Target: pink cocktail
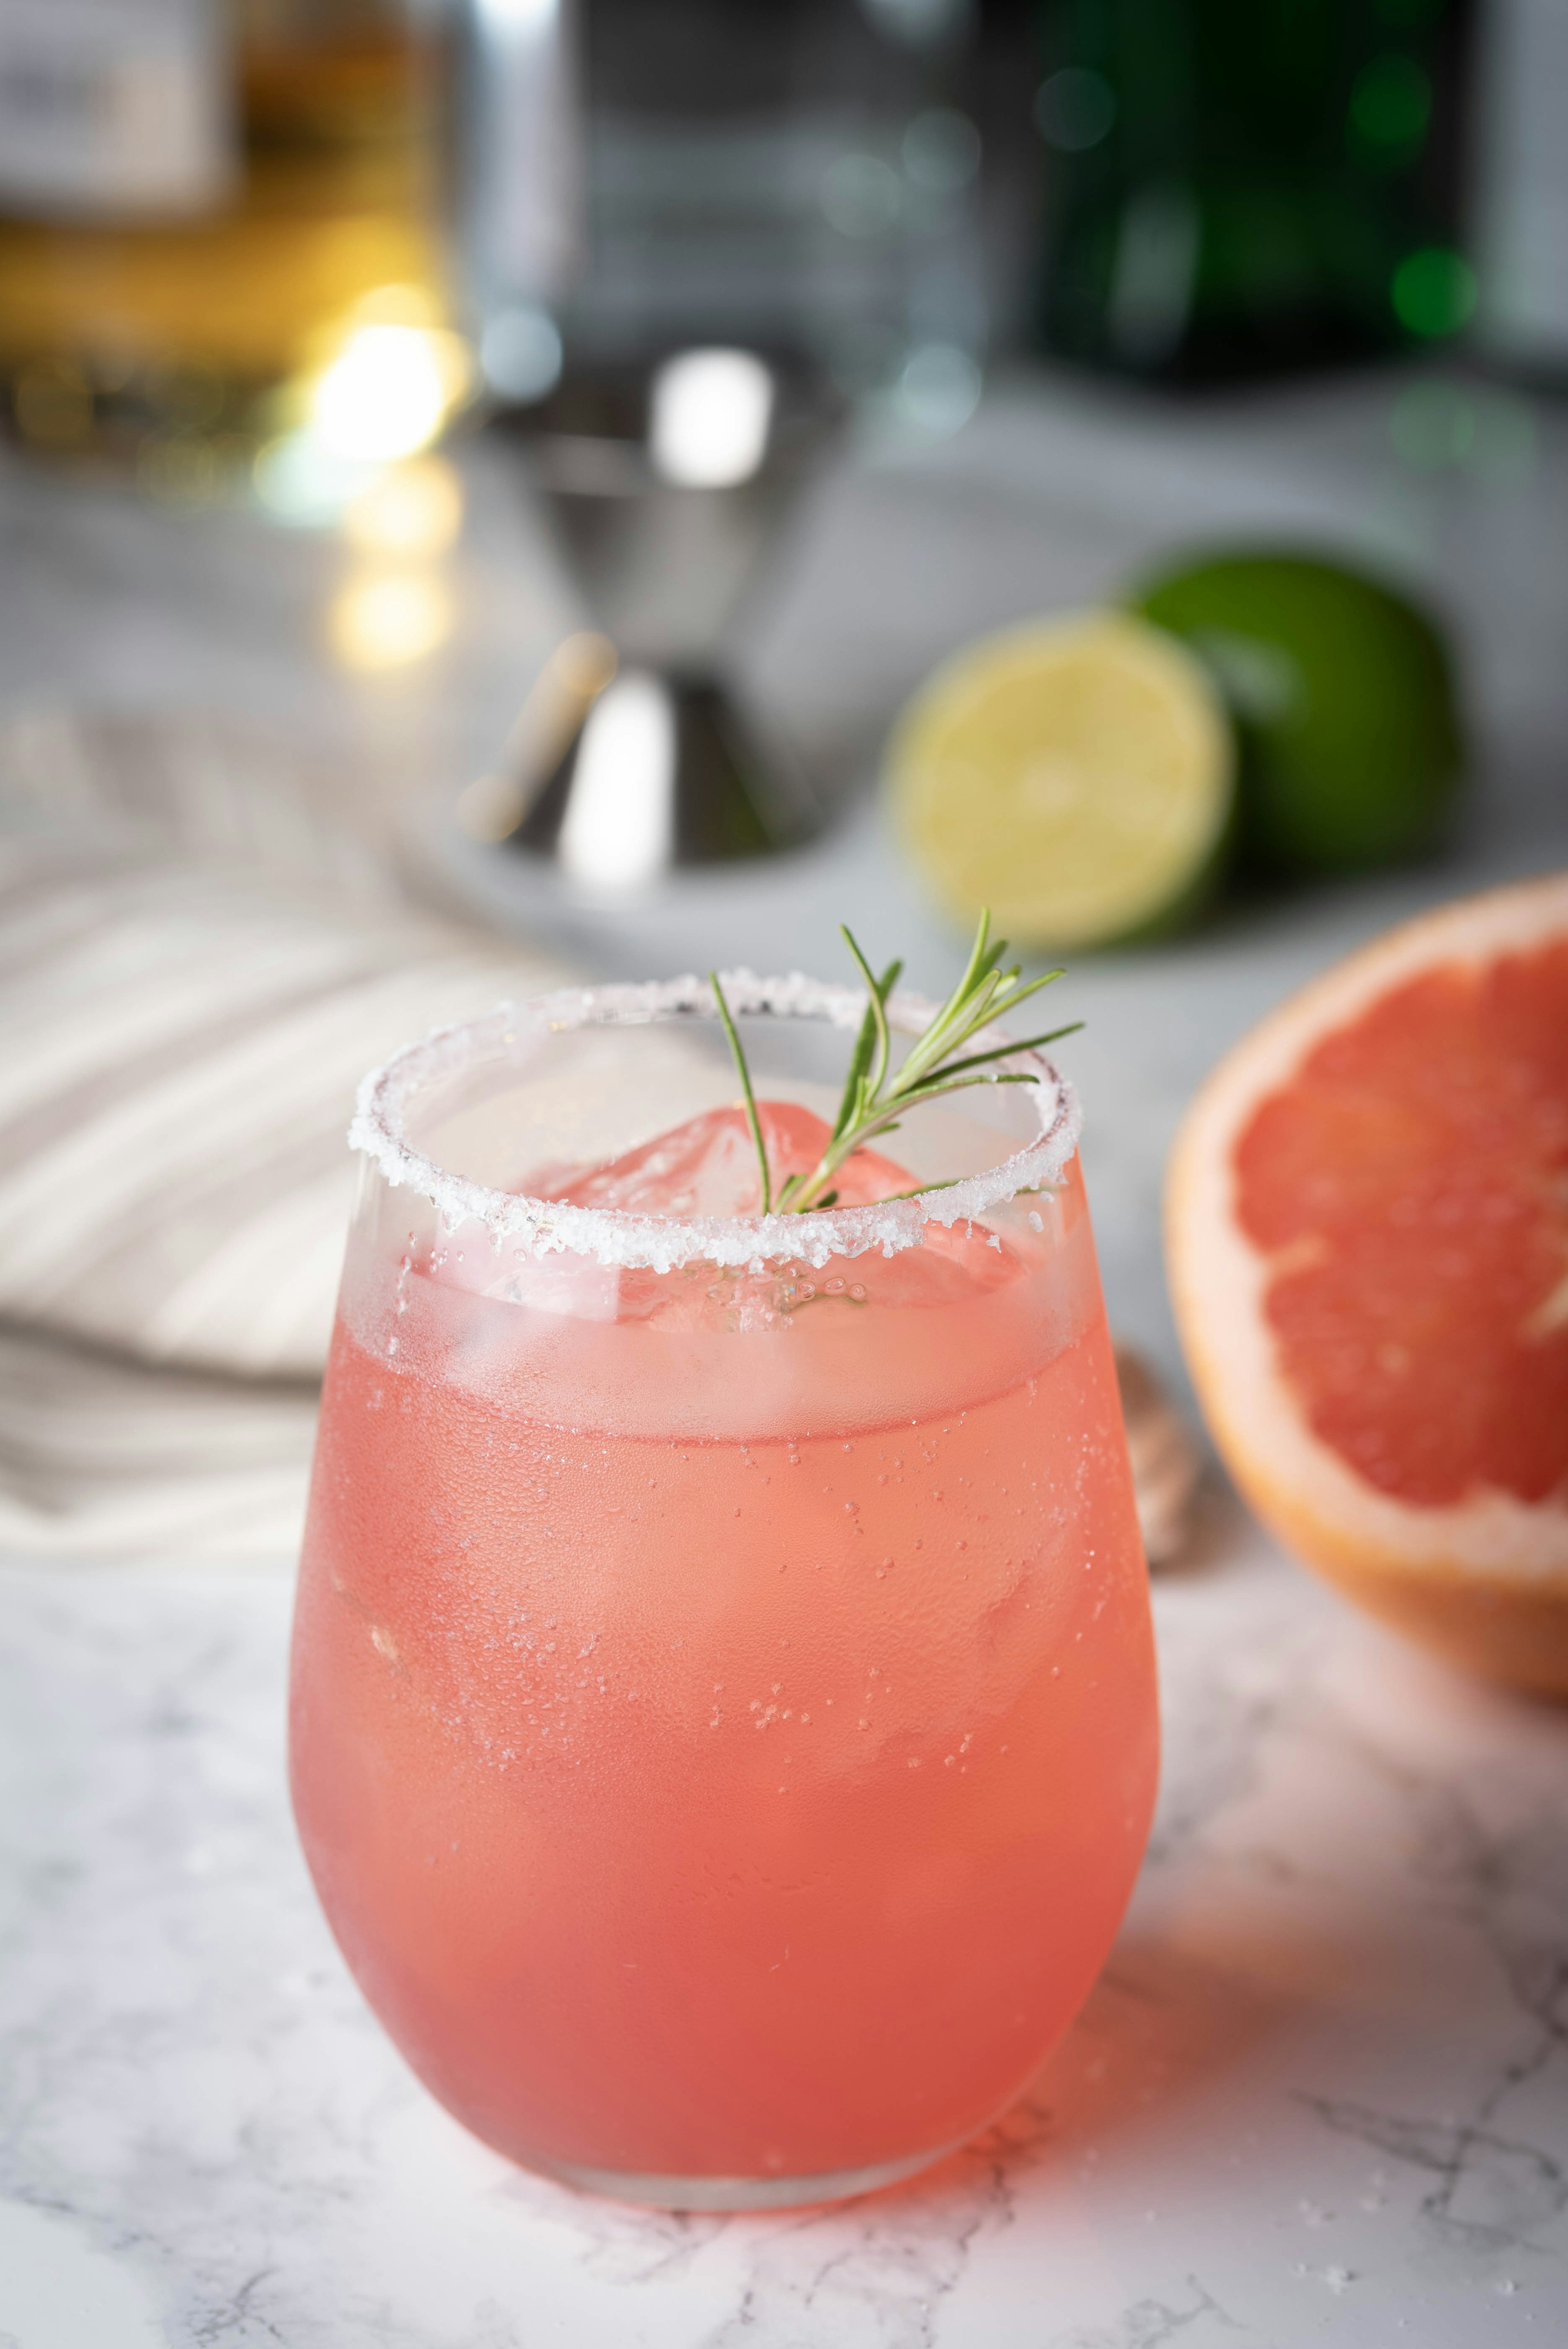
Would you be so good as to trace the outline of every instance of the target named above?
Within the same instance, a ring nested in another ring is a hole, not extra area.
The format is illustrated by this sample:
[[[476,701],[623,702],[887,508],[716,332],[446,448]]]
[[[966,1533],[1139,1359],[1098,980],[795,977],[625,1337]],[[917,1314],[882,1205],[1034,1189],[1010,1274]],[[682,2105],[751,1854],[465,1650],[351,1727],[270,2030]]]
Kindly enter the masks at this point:
[[[1068,1093],[1042,1061],[1039,1084],[986,1098],[988,1123],[920,1111],[897,1145],[966,1179],[920,1198],[878,1203],[916,1177],[867,1150],[847,1163],[831,1209],[766,1218],[704,988],[560,996],[406,1052],[368,1092],[356,1135],[370,1155],[327,1378],[294,1644],[293,1775],[301,1835],[327,1916],[367,1999],[423,2081],[474,2132],[526,2165],[625,2196],[684,2207],[732,2207],[849,2193],[916,2168],[1004,2109],[1076,2013],[1109,1950],[1142,1852],[1155,1779],[1156,1719],[1147,1589]],[[784,1003],[756,983],[737,992],[762,1067],[763,1123],[779,1172],[812,1162],[823,1133],[804,1067],[862,999],[794,983]]]

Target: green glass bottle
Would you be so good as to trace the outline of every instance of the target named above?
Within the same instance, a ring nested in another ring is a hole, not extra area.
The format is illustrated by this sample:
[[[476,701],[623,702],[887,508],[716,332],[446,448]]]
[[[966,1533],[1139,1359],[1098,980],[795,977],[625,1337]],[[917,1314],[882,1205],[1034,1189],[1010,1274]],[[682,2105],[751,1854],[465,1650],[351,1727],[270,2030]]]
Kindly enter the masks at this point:
[[[1370,356],[1439,340],[1461,327],[1475,302],[1475,280],[1457,244],[1462,88],[1469,0],[1037,0],[1040,75],[1034,116],[1047,151],[1045,271],[1038,326],[1045,347],[1064,358],[1137,377],[1173,382],[1212,382]]]

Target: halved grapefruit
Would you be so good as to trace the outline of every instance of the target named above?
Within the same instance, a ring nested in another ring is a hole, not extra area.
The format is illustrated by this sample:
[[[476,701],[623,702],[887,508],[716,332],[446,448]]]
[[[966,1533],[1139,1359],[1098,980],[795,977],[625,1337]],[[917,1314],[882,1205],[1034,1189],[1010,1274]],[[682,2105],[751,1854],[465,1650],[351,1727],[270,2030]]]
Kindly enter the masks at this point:
[[[1167,1241],[1173,1298],[1185,1347],[1212,1433],[1241,1488],[1289,1547],[1379,1614],[1483,1674],[1568,1696],[1568,873],[1456,903],[1394,931],[1329,972],[1262,1022],[1216,1069],[1180,1132],[1167,1182]]]

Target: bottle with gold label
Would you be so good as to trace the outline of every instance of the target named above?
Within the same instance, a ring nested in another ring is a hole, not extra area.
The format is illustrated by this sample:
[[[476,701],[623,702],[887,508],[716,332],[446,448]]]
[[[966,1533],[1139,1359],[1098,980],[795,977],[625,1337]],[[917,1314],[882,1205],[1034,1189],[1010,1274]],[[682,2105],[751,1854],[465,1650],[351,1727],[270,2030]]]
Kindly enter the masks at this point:
[[[293,423],[357,333],[413,329],[429,338],[425,438],[460,390],[461,365],[453,362],[438,220],[433,13],[416,0],[5,0],[0,9],[0,378],[8,420],[24,443],[57,458],[129,462],[150,486],[197,494]]]

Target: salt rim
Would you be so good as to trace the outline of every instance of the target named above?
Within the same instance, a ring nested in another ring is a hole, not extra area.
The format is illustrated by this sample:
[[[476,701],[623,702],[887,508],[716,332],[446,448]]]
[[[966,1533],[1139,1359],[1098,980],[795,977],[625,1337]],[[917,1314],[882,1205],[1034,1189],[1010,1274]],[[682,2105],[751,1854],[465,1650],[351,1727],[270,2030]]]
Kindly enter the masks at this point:
[[[360,1086],[347,1143],[366,1154],[392,1187],[409,1186],[433,1201],[448,1231],[471,1220],[484,1224],[495,1247],[515,1241],[535,1255],[569,1251],[611,1266],[668,1271],[695,1259],[760,1273],[767,1262],[804,1261],[820,1270],[832,1257],[855,1257],[879,1246],[885,1258],[921,1244],[929,1221],[951,1228],[1025,1189],[1059,1182],[1081,1130],[1081,1111],[1072,1085],[1037,1051],[1016,1054],[1041,1073],[1030,1097],[1041,1120],[1038,1138],[992,1169],[907,1199],[763,1217],[665,1219],[498,1191],[440,1168],[407,1142],[402,1119],[409,1094],[470,1062],[488,1044],[509,1050],[524,1035],[599,1025],[645,1025],[665,1015],[717,1019],[715,998],[707,979],[688,975],[669,981],[560,990],[435,1030],[366,1075]],[[858,1030],[867,1003],[863,991],[819,982],[798,973],[766,979],[742,968],[719,974],[732,1012],[824,1019],[842,1029]],[[887,1003],[889,1023],[899,1033],[920,1034],[940,1008],[923,997],[899,992]],[[970,1046],[1004,1045],[1011,1040],[993,1023]]]

